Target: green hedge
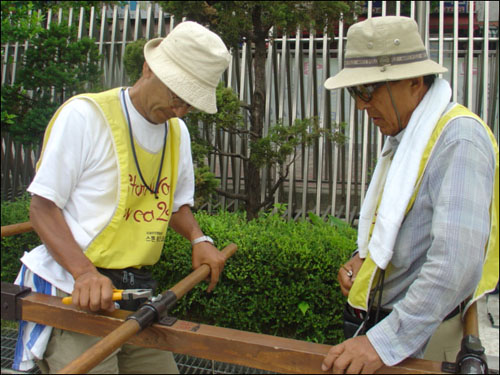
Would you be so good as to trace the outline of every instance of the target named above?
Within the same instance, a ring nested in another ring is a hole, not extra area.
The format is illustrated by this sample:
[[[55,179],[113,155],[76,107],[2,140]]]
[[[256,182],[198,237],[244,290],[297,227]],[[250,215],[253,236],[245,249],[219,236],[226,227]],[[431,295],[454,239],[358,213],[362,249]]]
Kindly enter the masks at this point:
[[[246,222],[244,214],[222,212],[214,216],[201,212],[196,215],[203,231],[215,239],[217,247],[221,248],[234,241],[238,246],[238,251],[226,264],[222,278],[215,290],[210,294],[206,293],[206,284],[200,285],[183,298],[172,311],[173,315],[189,320],[243,330],[324,343],[337,343],[344,339],[341,328],[344,298],[341,294],[336,277],[338,269],[348,258],[355,248],[355,230],[332,217],[327,224],[312,214],[310,222],[287,222],[277,215],[263,215],[257,220]],[[164,252],[159,263],[154,268],[156,279],[160,280],[162,289],[170,287],[189,273],[191,268],[190,244],[174,233],[167,238]]]
[[[21,266],[20,258],[25,251],[29,251],[41,243],[37,235],[33,232],[23,234],[1,238],[1,280],[5,282],[13,282],[17,275]],[[29,220],[29,212],[30,196],[27,194],[13,202],[7,201],[1,201],[1,226],[25,222]]]
[[[179,318],[207,324],[316,342],[334,344],[343,340],[341,325],[344,298],[341,294],[336,277],[338,269],[355,248],[356,231],[336,218],[330,217],[326,223],[314,215],[310,215],[309,221],[288,222],[276,214],[262,214],[259,219],[247,223],[244,213],[219,212],[216,216],[199,211],[195,215],[203,231],[214,239],[220,249],[232,242],[238,244],[238,251],[227,263],[218,285],[212,293],[206,293],[207,284],[202,282],[173,307],[171,314]],[[160,289],[164,290],[172,286],[191,272],[191,248],[189,242],[169,229],[162,258],[153,268],[155,279],[159,281]],[[2,281],[12,281],[20,268],[18,259],[22,252],[35,246],[39,241],[33,233],[2,239]],[[3,225],[27,220],[28,198],[13,203],[2,203],[2,221]]]

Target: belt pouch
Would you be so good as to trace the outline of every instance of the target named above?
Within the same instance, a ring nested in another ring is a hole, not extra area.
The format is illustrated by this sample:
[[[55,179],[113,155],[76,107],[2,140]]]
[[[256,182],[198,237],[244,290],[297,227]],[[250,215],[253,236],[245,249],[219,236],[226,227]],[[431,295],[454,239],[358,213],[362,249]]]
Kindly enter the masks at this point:
[[[347,339],[353,337],[356,332],[365,318],[360,318],[355,315],[353,308],[347,302],[344,307],[343,317],[344,319],[344,326],[343,324],[345,338]],[[381,321],[391,313],[392,311],[381,308],[378,314],[378,320],[374,319],[377,315],[376,309],[372,309],[370,312],[370,315],[363,328],[358,334],[359,335],[363,334],[379,322]],[[364,315],[367,313],[362,313]]]
[[[344,307],[343,316],[343,327],[344,335],[346,340],[353,337],[356,332],[359,328],[363,320],[354,315],[354,311],[350,305],[346,303]],[[364,328],[360,333],[361,334],[364,332]]]
[[[157,286],[157,282],[153,279],[150,271],[146,269],[139,269],[130,267],[125,269],[112,269],[96,268],[99,272],[111,280],[115,288],[120,289],[152,289],[154,296]],[[147,301],[147,298],[140,298],[142,299],[116,301],[119,305],[121,309],[133,311],[137,310],[141,304]]]

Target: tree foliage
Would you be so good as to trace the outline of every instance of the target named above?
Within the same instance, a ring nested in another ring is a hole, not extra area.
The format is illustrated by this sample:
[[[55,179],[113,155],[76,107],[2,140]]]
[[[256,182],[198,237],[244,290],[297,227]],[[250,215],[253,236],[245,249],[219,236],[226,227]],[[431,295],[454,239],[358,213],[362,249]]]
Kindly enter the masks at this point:
[[[165,11],[175,15],[179,20],[183,17],[207,25],[219,35],[229,47],[234,47],[245,40],[257,43],[268,37],[269,30],[273,26],[285,33],[290,34],[296,32],[298,26],[320,30],[326,28],[330,31],[341,15],[348,18],[357,2],[327,1],[199,1],[158,1]]]
[[[144,46],[148,40],[140,39],[127,45],[125,49],[123,63],[124,68],[127,75],[131,84],[135,83],[140,77],[142,73],[142,68],[145,60],[144,57]]]
[[[2,1],[1,6],[2,16],[1,14],[2,25],[1,42],[2,44],[28,41],[44,28],[46,19],[45,15],[50,10],[55,11],[62,9],[66,18],[69,8],[77,9],[84,8],[88,15],[92,7],[100,8],[104,5],[112,6],[127,3],[123,1]],[[5,50],[2,49],[2,55]]]
[[[1,42],[3,46],[6,43],[22,42],[31,38],[42,29],[41,22],[43,20],[43,16],[37,13],[35,7],[32,2],[24,1],[1,1],[1,19],[2,23]],[[2,48],[2,58],[4,51]]]
[[[55,111],[63,102],[74,94],[89,90],[92,83],[100,81],[99,54],[94,40],[86,37],[77,39],[76,27],[70,27],[65,24],[52,23],[49,29],[38,28],[35,34],[29,37],[28,46],[23,56],[14,85],[10,86],[6,85],[2,86],[2,130],[8,131],[18,140],[24,143],[38,143],[51,117]],[[12,38],[19,37],[13,34]]]
[[[276,124],[267,136],[264,135],[265,93],[266,76],[265,71],[267,44],[271,27],[280,33],[294,33],[299,26],[303,29],[330,30],[339,18],[349,16],[357,2],[327,1],[209,1],[159,1],[165,11],[172,14],[178,19],[186,18],[207,26],[221,36],[228,47],[235,47],[244,42],[250,43],[253,51],[254,82],[250,103],[240,103],[248,112],[250,123],[249,129],[243,129],[239,121],[225,121],[225,112],[211,117],[201,118],[204,124],[208,123],[248,140],[249,146],[249,154],[230,155],[242,159],[245,179],[245,193],[236,194],[218,189],[219,194],[244,201],[248,220],[256,218],[260,209],[273,201],[273,195],[288,173],[287,157],[293,154],[298,144],[307,145],[311,139],[320,135],[314,119],[301,120],[289,128],[281,124]],[[265,198],[261,200],[261,170],[263,166],[271,167],[277,162],[279,166],[278,185],[268,186],[265,192]],[[211,150],[223,156],[223,150]]]

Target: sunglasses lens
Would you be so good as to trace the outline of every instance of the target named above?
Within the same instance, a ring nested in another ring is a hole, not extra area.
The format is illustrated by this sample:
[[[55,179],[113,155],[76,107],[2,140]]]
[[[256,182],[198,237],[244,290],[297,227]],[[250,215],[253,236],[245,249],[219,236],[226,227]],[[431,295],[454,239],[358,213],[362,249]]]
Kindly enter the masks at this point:
[[[348,90],[351,95],[355,100],[357,96],[358,97],[362,100],[368,103],[371,99],[373,90],[370,90],[371,86],[354,86],[352,87],[348,87]]]

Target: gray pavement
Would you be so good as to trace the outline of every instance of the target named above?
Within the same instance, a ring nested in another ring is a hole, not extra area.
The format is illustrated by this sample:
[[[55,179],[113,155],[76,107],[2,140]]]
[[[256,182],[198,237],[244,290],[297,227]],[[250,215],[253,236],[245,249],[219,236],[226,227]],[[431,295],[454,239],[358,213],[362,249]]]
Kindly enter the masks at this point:
[[[492,369],[499,370],[499,348],[500,344],[499,335],[499,293],[481,298],[478,302],[479,333],[482,345],[485,347],[485,352],[487,356],[488,366]],[[494,323],[497,327],[494,327],[488,315],[488,311]]]

